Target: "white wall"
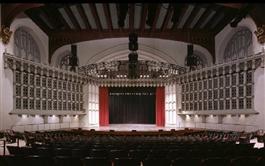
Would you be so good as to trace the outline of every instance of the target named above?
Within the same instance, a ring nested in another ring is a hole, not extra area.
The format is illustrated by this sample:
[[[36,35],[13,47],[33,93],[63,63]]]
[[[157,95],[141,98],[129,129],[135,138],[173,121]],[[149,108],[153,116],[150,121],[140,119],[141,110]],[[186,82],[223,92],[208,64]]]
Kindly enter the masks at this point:
[[[16,19],[12,22],[10,30],[14,32],[13,33],[9,43],[6,47],[0,41],[0,129],[12,129],[20,131],[29,130],[27,131],[44,130],[58,129],[60,128],[79,127],[79,117],[77,116],[64,117],[59,121],[59,117],[55,117],[51,116],[52,117],[28,116],[24,115],[20,116],[16,115],[12,115],[8,114],[13,110],[13,74],[12,70],[8,69],[4,69],[3,60],[3,54],[6,49],[6,53],[14,54],[14,33],[16,29],[22,26],[27,29],[32,36],[35,40],[39,47],[41,55],[41,60],[43,64],[48,64],[48,36],[29,19],[27,18],[20,18]]]
[[[77,53],[79,59],[80,65],[88,64],[105,61],[120,60],[127,60],[129,52],[128,47],[128,42],[129,42],[128,38],[113,38],[109,39],[105,39],[89,41],[81,42],[77,44],[78,48]],[[183,66],[185,58],[187,54],[187,43],[176,41],[166,40],[160,39],[140,38],[138,39],[139,49],[138,51],[139,59],[148,60],[153,60],[166,62],[175,64]],[[69,44],[65,46],[61,47],[54,52],[52,59],[52,65],[54,66],[61,54],[68,50],[68,52],[71,48]],[[204,48],[200,46],[196,45],[194,47],[194,51],[206,56],[209,60],[208,64],[211,64],[212,57],[208,51]]]
[[[1,41],[0,43],[0,130],[3,129],[3,114],[2,116],[3,112],[3,98],[2,100],[3,94],[2,92],[3,86],[2,87],[3,82],[3,71],[4,73],[3,66],[3,57],[4,47]],[[2,6],[0,3],[0,27],[1,25],[1,10]]]
[[[233,130],[236,131],[254,131],[260,129],[265,129],[265,94],[264,96],[265,86],[264,77],[265,75],[264,68],[260,67],[254,72],[254,110],[259,114],[251,115],[237,115],[215,116],[210,115],[206,116],[198,116],[194,115],[190,116],[178,116],[179,122],[181,123],[179,127],[191,127],[211,129]],[[216,59],[216,63],[222,63],[223,55],[226,44],[232,36],[236,31],[236,28],[231,28],[229,23],[223,30],[216,35],[215,40]],[[247,17],[240,22],[239,22],[238,26],[244,26],[249,28],[253,34],[252,36],[253,46],[252,54],[258,53],[262,51],[262,46],[258,42],[254,32],[257,28],[254,22],[250,17]],[[180,88],[178,91],[181,92]]]

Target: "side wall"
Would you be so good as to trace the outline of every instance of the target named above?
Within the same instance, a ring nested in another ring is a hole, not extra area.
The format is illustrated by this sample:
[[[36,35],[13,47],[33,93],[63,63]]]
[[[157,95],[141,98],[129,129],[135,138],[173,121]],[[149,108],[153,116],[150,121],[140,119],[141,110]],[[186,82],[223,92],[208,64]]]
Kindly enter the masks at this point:
[[[33,22],[27,18],[20,18],[14,20],[10,28],[13,33],[11,38],[9,44],[5,46],[0,41],[0,130],[8,129],[12,129],[20,131],[28,130],[27,131],[43,130],[47,130],[63,128],[75,127],[79,127],[79,116],[63,116],[65,117],[54,116],[22,115],[20,116],[16,115],[12,115],[8,114],[13,110],[13,72],[9,69],[4,69],[3,58],[3,54],[6,50],[6,52],[12,54],[14,53],[14,33],[16,29],[23,26],[32,36],[38,45],[40,50],[41,56],[41,62],[44,64],[48,64],[48,36]]]
[[[264,79],[265,75],[264,68],[260,67],[254,72],[254,110],[259,113],[255,115],[234,115],[218,116],[214,115],[202,116],[196,115],[192,116],[188,115],[184,116],[177,116],[179,120],[178,121],[179,127],[190,127],[210,129],[234,130],[237,131],[254,131],[260,129],[265,129],[265,97],[264,93],[265,89],[265,84]],[[226,44],[229,40],[235,31],[235,29],[230,27],[228,24],[219,34],[217,34],[215,39],[216,47],[215,46],[217,64],[222,62],[224,51]],[[253,20],[249,17],[245,18],[237,26],[244,26],[249,28],[253,33],[253,49],[252,54],[256,54],[262,51],[262,46],[258,42],[254,32],[257,28]],[[182,91],[178,90],[178,95]]]

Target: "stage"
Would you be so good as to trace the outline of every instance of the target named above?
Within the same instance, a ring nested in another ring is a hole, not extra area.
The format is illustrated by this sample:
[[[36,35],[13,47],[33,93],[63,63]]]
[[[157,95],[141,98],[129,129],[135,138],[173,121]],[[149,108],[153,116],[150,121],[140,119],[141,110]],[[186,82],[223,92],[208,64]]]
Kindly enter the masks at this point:
[[[156,131],[160,130],[169,131],[172,129],[179,130],[185,129],[184,128],[174,127],[176,126],[168,127],[170,126],[164,127],[159,127],[154,124],[111,124],[108,126],[104,126],[98,127],[100,126],[83,127],[82,129],[87,130],[94,129],[98,131],[107,131],[111,130],[120,131],[130,131],[134,130],[139,131]]]

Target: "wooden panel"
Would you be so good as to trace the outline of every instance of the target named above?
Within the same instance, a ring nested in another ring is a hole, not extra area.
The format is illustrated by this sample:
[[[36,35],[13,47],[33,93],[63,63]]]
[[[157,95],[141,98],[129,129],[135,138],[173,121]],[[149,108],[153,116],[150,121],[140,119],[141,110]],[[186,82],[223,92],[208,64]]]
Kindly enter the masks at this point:
[[[9,27],[16,16],[21,13],[27,10],[28,9],[35,8],[45,5],[42,3],[16,3],[12,4],[6,3],[8,4],[1,4],[1,24],[7,26],[5,27]]]

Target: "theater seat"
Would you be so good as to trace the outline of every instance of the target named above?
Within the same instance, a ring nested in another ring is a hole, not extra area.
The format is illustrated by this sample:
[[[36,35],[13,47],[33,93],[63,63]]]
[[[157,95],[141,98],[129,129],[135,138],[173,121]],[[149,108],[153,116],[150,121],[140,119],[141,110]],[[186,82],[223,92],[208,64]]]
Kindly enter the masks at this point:
[[[188,158],[178,158],[174,159],[171,166],[200,166],[201,164],[201,159],[199,158],[190,158],[186,157]]]
[[[203,166],[229,166],[230,164],[230,160],[226,158],[220,158],[222,157],[218,158],[220,157],[216,158],[207,158],[203,160],[202,165]]]
[[[52,166],[54,165],[54,161],[52,157],[47,157],[35,155],[31,155],[33,156],[27,156],[26,155],[25,160],[27,164],[27,166]]]
[[[242,157],[238,157],[231,159],[231,166],[258,166],[257,161],[258,158],[254,156],[246,156]]]
[[[143,166],[170,166],[171,164],[171,160],[163,159],[147,159],[143,161]]]
[[[99,158],[91,157],[87,157],[83,159],[83,166],[112,166],[112,163],[109,159],[105,158]]]
[[[55,159],[54,164],[55,162],[55,166],[81,166],[83,165],[81,160],[79,158],[75,158],[68,156],[56,156]]]
[[[119,159],[114,159],[113,162],[114,166],[139,166],[141,165],[141,161],[139,160],[128,158],[121,158]]]

